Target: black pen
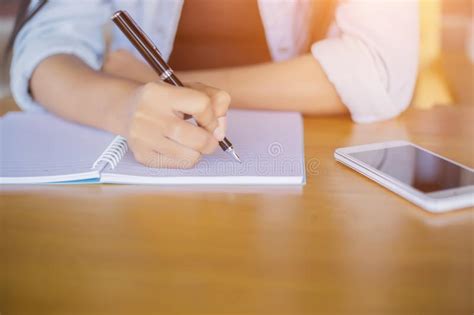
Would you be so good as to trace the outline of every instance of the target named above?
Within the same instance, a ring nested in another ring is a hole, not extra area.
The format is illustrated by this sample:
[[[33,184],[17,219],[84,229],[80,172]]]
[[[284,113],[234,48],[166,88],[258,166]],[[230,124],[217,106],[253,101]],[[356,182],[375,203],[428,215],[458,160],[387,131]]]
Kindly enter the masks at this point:
[[[112,16],[112,20],[135,47],[152,68],[157,72],[161,80],[170,84],[183,87],[184,86],[174,73],[172,69],[162,57],[160,52],[150,39],[131,17],[126,11],[119,10]],[[240,158],[235,151],[231,142],[225,137],[219,144],[223,151],[231,155],[236,161],[241,162]],[[189,115],[185,115],[185,120],[191,117]]]

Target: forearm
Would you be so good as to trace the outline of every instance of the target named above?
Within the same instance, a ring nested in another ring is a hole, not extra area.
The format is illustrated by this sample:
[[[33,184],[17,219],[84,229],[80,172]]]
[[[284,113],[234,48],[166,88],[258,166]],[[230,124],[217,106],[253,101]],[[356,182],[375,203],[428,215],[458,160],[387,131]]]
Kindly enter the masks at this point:
[[[280,110],[289,110],[298,111],[308,114],[338,114],[347,112],[347,108],[342,103],[336,91],[319,64],[313,56],[308,54],[285,62],[210,70],[181,72],[177,76],[185,82],[201,82],[221,88],[232,95],[232,107]],[[125,51],[118,51],[109,55],[104,67],[106,72],[119,76],[143,82],[153,81],[159,79],[152,69],[129,53]]]
[[[127,115],[124,102],[139,84],[131,80],[120,78],[93,70],[77,58],[71,55],[56,55],[43,60],[33,73],[30,83],[30,87],[33,98],[48,110],[66,119],[88,125],[114,133],[124,135],[126,127]]]
[[[177,74],[186,81],[198,81],[217,86],[230,93],[232,97],[233,107],[280,110],[293,110],[302,112],[306,114],[338,114],[346,112],[346,108],[342,103],[334,87],[329,81],[318,62],[310,55],[306,55],[284,62],[214,70],[186,72]]]

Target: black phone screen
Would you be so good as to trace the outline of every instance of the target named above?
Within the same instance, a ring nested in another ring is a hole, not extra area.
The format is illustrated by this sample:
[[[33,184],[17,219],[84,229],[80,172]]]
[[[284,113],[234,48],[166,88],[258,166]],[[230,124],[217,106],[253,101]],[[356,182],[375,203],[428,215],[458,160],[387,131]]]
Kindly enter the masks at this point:
[[[348,155],[359,160],[384,173],[416,189],[425,193],[435,192],[460,187],[474,185],[474,172],[411,145],[404,145],[395,147],[352,153]]]

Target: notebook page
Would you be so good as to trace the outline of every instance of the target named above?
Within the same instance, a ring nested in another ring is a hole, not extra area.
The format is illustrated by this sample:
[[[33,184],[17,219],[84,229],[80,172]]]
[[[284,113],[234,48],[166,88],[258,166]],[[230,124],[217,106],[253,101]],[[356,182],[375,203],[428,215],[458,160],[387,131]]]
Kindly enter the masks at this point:
[[[9,113],[0,119],[0,183],[30,183],[51,182],[86,179],[99,176],[98,172],[91,170],[91,166],[113,139],[113,135],[91,128],[71,123],[46,113]]]
[[[233,144],[243,163],[236,162],[219,148],[213,155],[205,156],[193,169],[156,169],[143,166],[134,159],[132,152],[128,151],[115,169],[105,169],[102,173],[101,182],[131,183],[184,184],[303,184],[305,180],[303,142],[303,128],[301,115],[297,113],[233,110],[228,113],[228,128],[227,137]]]

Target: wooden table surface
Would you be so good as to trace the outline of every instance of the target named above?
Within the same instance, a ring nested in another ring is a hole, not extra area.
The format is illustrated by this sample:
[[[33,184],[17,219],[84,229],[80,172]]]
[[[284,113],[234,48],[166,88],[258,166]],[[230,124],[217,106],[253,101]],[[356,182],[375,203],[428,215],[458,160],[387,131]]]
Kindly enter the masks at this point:
[[[355,125],[347,118],[305,118],[305,153],[308,172],[307,185],[301,189],[279,188],[163,188],[151,186],[86,185],[82,186],[4,186],[1,193],[0,314],[310,314],[473,314],[473,208],[442,215],[430,214],[338,163],[333,158],[334,149],[341,146],[396,139],[406,139],[472,167],[474,163],[474,107],[444,107],[426,111],[409,111],[396,120],[368,125]]]

